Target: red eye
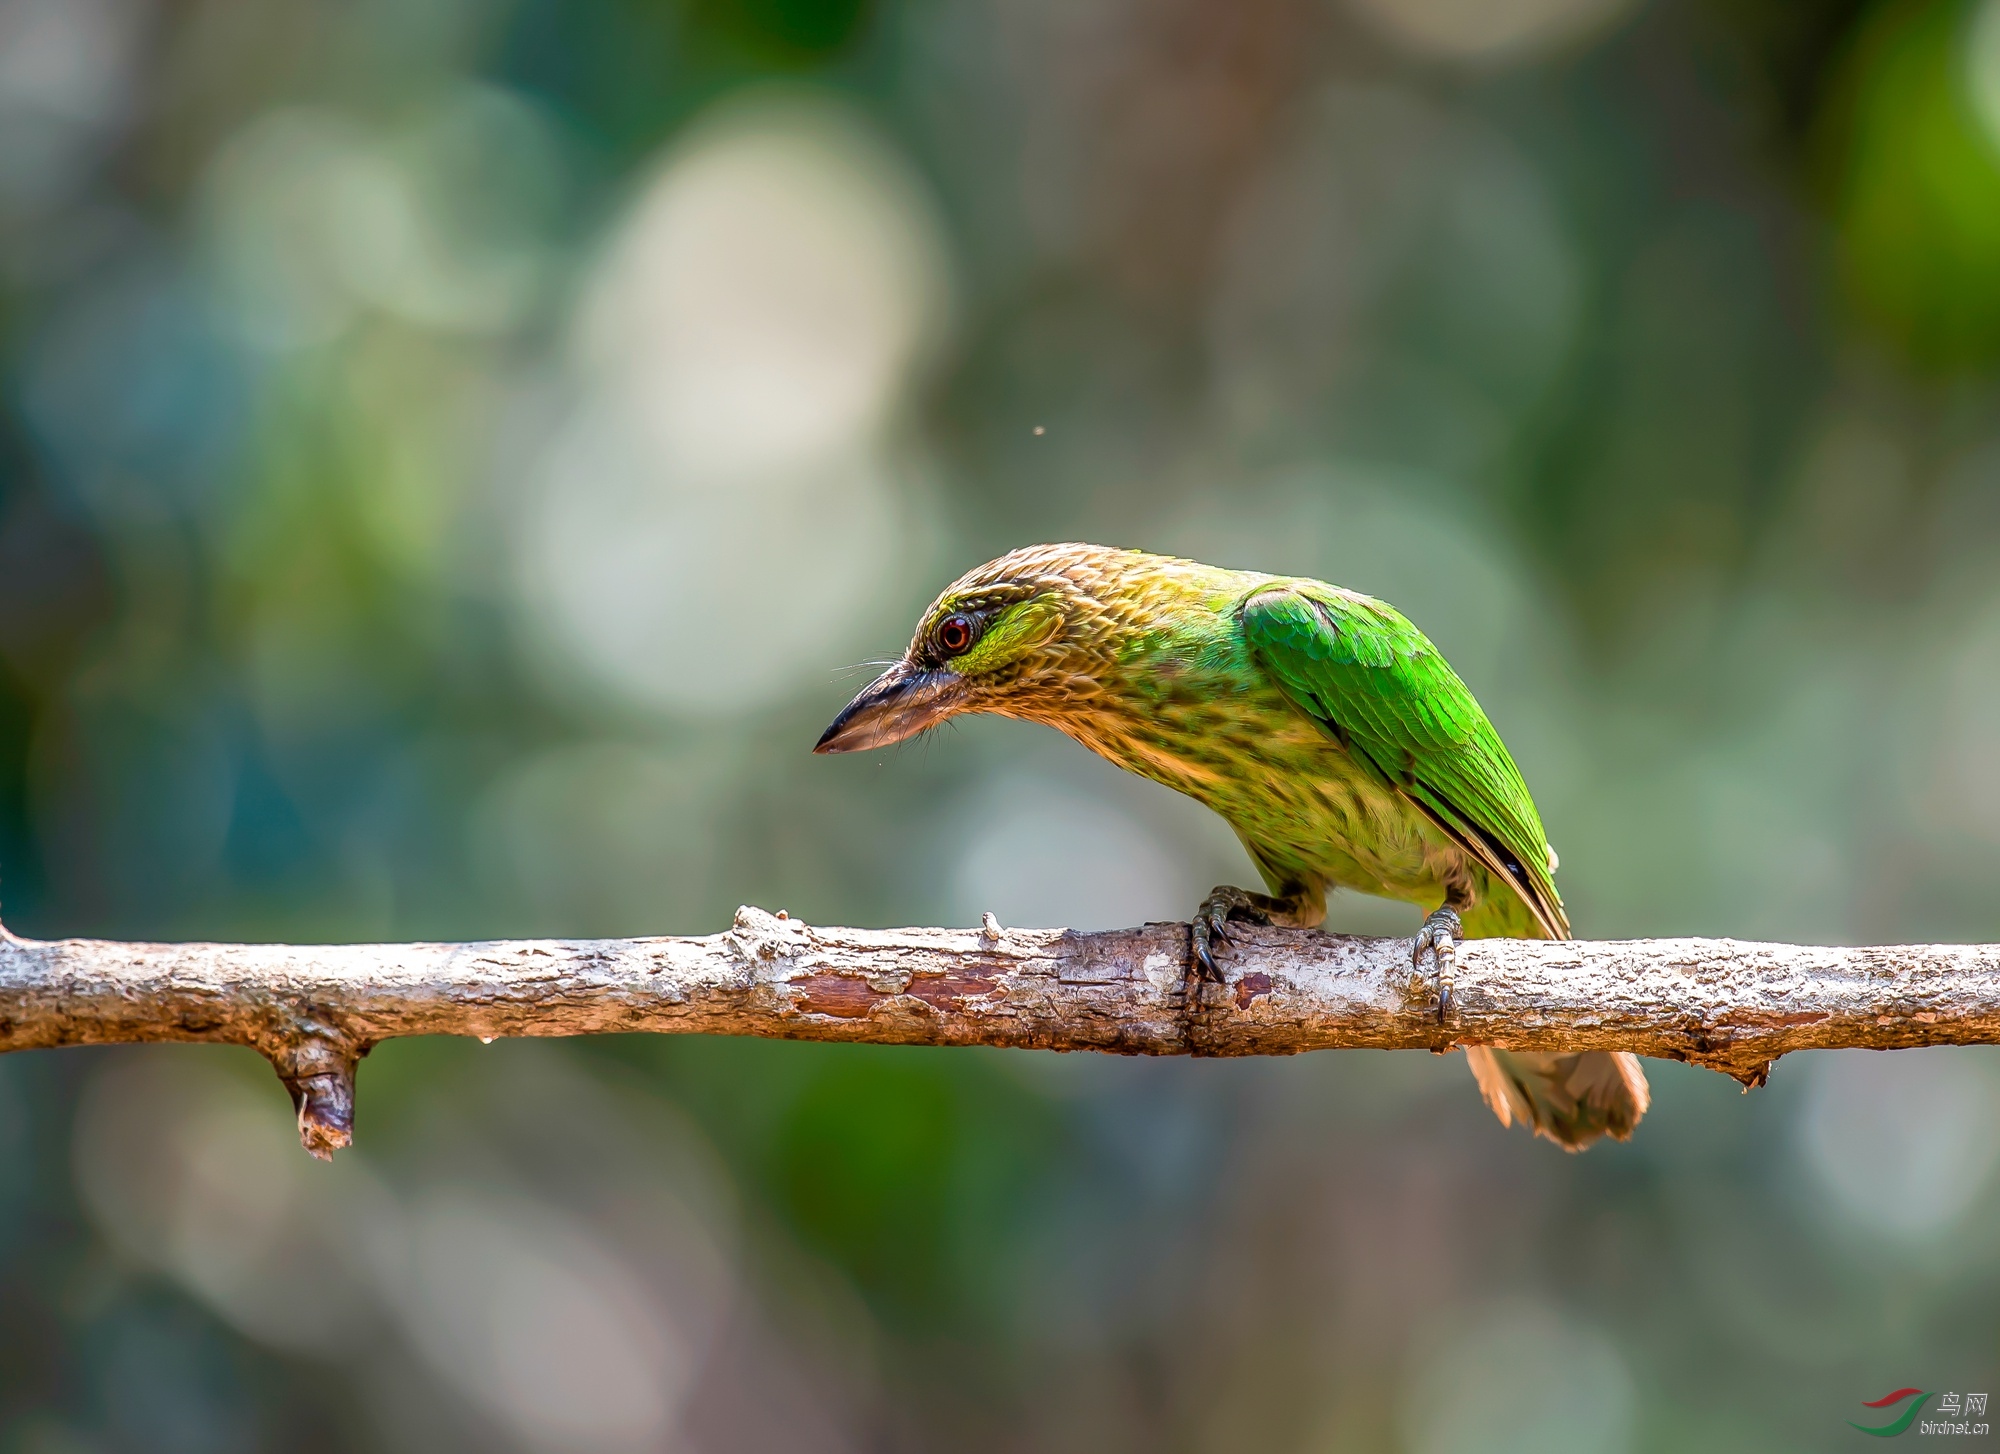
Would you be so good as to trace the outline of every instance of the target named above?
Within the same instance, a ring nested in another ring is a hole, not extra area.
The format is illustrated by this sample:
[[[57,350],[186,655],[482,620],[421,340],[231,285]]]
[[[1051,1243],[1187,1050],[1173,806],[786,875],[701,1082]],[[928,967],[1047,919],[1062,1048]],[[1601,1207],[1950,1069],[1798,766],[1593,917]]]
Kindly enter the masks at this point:
[[[956,655],[971,645],[974,633],[972,623],[963,615],[951,615],[940,624],[937,634],[938,645],[948,654]]]

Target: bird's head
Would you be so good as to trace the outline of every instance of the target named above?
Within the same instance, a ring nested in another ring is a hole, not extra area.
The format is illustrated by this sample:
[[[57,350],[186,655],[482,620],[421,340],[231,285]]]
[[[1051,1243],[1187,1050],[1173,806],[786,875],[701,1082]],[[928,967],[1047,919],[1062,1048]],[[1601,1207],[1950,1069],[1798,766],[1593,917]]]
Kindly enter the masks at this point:
[[[905,655],[852,699],[823,734],[814,750],[820,753],[859,751],[900,742],[955,715],[980,712],[1050,721],[1095,687],[1092,660],[1102,648],[1102,588],[1121,558],[1133,555],[1090,546],[1064,545],[1022,549],[975,569],[950,586],[925,610]]]

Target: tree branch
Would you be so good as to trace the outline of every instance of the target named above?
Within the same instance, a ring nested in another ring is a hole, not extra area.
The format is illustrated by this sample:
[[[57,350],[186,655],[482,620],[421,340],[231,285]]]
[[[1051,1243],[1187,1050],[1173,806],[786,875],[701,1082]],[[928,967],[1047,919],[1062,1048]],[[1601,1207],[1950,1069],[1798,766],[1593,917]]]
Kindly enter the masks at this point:
[[[381,1041],[402,1035],[555,1036],[640,1031],[1155,1054],[1255,1055],[1329,1048],[1433,1049],[1481,1042],[1528,1050],[1622,1049],[1704,1065],[1758,1086],[1777,1057],[1794,1050],[2000,1042],[2000,946],[1826,948],[1690,939],[1612,942],[1470,941],[1458,950],[1450,1020],[1438,1023],[1434,982],[1413,972],[1409,941],[1235,926],[1223,984],[1203,984],[1192,1008],[1187,997],[1188,926],[1168,923],[1110,932],[917,928],[880,931],[819,927],[745,907],[729,932],[700,938],[323,946],[183,944],[20,940],[0,928],[0,1050],[143,1041],[201,1041],[248,1045],[269,1057],[292,1095],[305,1148],[322,1157],[352,1142],[355,1062]]]

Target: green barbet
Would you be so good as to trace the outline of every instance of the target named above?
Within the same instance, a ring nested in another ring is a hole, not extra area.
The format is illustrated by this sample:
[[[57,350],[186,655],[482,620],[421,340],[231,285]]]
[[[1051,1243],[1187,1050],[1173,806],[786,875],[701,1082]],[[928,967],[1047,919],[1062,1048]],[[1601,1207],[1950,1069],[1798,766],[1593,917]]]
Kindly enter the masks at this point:
[[[1198,908],[1191,931],[1196,969],[1210,979],[1231,918],[1305,927],[1321,924],[1333,885],[1417,904],[1431,911],[1415,941],[1415,963],[1436,966],[1440,1017],[1448,1014],[1451,951],[1465,937],[1569,938],[1569,925],[1552,877],[1558,863],[1520,773],[1483,710],[1429,640],[1389,604],[1317,580],[1229,570],[1133,551],[1067,543],[1021,549],[967,573],[926,610],[905,656],[853,699],[821,737],[816,752],[851,752],[895,743],[961,713],[987,712],[1051,725],[1118,765],[1196,798],[1225,818],[1244,844],[1270,892],[1218,886]],[[1525,1053],[1469,1046],[1467,1055],[1482,1094],[1504,1126],[1518,1120],[1567,1149],[1581,1149],[1603,1135],[1626,1139],[1646,1110],[1650,1092],[1636,1057],[1627,1053]]]

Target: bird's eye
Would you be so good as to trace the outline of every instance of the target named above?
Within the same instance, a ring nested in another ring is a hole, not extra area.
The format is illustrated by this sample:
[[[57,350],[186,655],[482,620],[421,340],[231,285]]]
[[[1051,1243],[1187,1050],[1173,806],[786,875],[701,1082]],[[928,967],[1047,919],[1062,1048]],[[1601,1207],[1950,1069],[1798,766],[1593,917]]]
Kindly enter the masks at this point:
[[[972,643],[974,632],[973,623],[963,615],[955,614],[946,618],[938,627],[937,640],[940,647],[949,655],[955,655],[966,650]]]

